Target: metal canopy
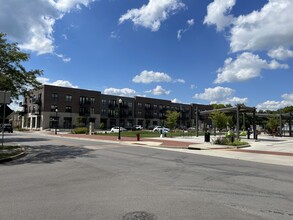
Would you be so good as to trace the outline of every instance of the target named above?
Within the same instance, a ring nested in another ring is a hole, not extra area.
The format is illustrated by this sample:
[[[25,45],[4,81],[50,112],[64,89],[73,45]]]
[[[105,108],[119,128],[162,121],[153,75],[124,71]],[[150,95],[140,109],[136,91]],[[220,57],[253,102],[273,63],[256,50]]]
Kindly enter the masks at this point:
[[[236,127],[237,139],[239,139],[240,133],[239,129],[240,127],[239,118],[239,114],[242,113],[252,112],[253,114],[253,125],[254,139],[257,139],[256,126],[256,108],[252,107],[249,107],[241,105],[236,105],[238,106],[225,108],[219,109],[215,109],[211,110],[199,111],[196,107],[196,125],[197,137],[198,135],[198,123],[197,123],[199,115],[209,115],[214,112],[233,113],[237,112],[236,113],[237,122]]]

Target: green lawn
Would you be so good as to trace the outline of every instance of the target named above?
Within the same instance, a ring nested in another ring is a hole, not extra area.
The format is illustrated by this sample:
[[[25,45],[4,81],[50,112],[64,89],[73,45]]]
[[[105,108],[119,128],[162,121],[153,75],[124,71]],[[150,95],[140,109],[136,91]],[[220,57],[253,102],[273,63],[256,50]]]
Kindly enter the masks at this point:
[[[23,148],[19,146],[3,146],[3,149],[2,146],[0,146],[0,159],[4,159],[9,157],[17,155],[23,152]]]
[[[124,137],[136,137],[136,134],[140,134],[140,137],[143,138],[159,137],[160,135],[160,133],[151,131],[146,131],[142,130],[144,131],[127,131],[121,132],[121,136]],[[196,134],[194,131],[190,132],[185,132],[177,130],[178,131],[172,131],[166,134],[167,137],[171,137],[186,136],[195,136]],[[103,133],[97,133],[96,135],[114,136],[116,136],[119,134],[117,133],[113,133],[109,132],[105,134]],[[204,134],[203,132],[199,132],[199,135],[203,135]]]

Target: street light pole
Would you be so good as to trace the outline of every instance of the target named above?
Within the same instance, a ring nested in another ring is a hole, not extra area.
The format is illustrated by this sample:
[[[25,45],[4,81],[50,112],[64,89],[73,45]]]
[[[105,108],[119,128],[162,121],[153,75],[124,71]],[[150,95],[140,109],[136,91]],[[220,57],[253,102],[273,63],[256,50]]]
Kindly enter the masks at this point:
[[[58,122],[57,118],[58,114],[58,108],[56,108],[55,111],[56,112],[55,119],[55,135],[57,135],[57,130]]]
[[[121,133],[120,129],[120,125],[121,113],[121,109],[122,99],[120,99],[118,100],[119,104],[119,111],[118,126],[118,140],[122,139],[121,138],[121,136],[120,131]]]

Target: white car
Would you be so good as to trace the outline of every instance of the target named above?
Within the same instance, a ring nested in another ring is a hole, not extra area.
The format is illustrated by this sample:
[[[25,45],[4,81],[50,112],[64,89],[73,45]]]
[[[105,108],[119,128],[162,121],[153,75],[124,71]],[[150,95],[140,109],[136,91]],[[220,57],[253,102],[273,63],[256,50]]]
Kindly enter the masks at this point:
[[[137,130],[142,130],[144,128],[140,125],[136,125],[135,128]]]
[[[114,133],[118,133],[119,132],[119,128],[117,125],[116,127],[112,127],[110,131],[110,132]],[[120,127],[120,132],[126,131],[128,130],[123,127]]]
[[[168,128],[160,126],[156,126],[153,130],[153,132],[157,132],[161,133],[162,130],[162,133],[167,133],[171,130]]]

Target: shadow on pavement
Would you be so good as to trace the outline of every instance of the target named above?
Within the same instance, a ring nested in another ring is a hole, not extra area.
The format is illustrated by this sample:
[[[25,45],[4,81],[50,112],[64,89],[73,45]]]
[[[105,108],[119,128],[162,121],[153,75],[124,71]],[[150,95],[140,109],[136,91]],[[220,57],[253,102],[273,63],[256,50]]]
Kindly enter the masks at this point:
[[[47,163],[50,164],[57,162],[60,162],[67,159],[74,159],[78,157],[92,157],[91,155],[87,155],[94,150],[77,147],[73,147],[62,145],[44,145],[40,146],[25,146],[27,154],[25,157],[9,162],[2,164],[5,165],[19,165],[28,163],[37,164]]]
[[[43,138],[20,138],[10,137],[12,138],[8,137],[5,137],[4,142],[5,143],[14,142],[18,143],[16,142],[35,142],[44,141],[48,141],[51,139]]]

